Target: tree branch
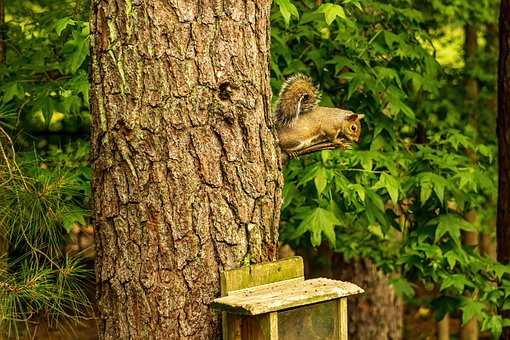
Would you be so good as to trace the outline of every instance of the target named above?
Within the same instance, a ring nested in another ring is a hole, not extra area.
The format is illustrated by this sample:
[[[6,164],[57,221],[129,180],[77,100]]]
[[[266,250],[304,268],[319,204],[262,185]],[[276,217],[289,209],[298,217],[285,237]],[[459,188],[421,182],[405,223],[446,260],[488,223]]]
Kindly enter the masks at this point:
[[[339,148],[345,150],[351,146],[347,144],[342,145],[329,142],[320,142],[322,143],[315,144],[297,151],[287,153],[283,151],[283,163],[285,163],[289,160],[304,155],[324,150],[331,150]]]

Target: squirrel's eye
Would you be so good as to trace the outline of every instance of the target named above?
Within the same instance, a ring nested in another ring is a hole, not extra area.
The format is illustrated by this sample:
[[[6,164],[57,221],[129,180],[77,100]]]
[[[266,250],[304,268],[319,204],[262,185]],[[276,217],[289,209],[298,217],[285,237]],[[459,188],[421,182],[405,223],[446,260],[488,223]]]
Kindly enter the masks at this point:
[[[357,126],[356,125],[352,125],[351,128],[351,129],[354,133],[357,129]]]

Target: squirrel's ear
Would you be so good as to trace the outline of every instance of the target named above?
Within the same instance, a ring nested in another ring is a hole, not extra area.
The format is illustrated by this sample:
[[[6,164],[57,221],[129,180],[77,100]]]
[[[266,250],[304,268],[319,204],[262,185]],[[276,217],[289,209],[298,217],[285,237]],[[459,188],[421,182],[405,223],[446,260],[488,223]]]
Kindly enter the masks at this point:
[[[365,117],[364,116],[363,114],[352,114],[348,115],[346,119],[348,120],[346,121],[355,121],[360,120]]]

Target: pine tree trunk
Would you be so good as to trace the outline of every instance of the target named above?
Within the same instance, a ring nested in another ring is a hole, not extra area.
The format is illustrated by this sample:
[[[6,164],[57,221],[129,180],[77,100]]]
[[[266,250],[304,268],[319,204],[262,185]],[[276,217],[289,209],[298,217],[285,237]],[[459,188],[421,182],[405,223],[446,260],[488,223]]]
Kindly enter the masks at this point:
[[[91,99],[92,117],[93,194],[96,224],[97,263],[96,267],[99,301],[101,339],[215,339],[220,335],[219,319],[209,308],[210,301],[219,295],[219,270],[237,267],[244,261],[258,262],[275,259],[277,252],[277,235],[281,201],[282,177],[275,135],[271,128],[269,74],[269,26],[270,0],[227,1],[110,0],[93,2],[93,15],[91,20],[92,46],[92,84]]]
[[[506,264],[510,264],[510,0],[501,0],[500,15],[499,23],[500,49],[498,73],[498,111],[497,126],[499,153],[499,185],[497,225],[497,257],[499,262]],[[502,337],[504,339],[510,339],[510,327],[505,327]],[[502,312],[504,318],[510,318],[510,311],[506,310]]]

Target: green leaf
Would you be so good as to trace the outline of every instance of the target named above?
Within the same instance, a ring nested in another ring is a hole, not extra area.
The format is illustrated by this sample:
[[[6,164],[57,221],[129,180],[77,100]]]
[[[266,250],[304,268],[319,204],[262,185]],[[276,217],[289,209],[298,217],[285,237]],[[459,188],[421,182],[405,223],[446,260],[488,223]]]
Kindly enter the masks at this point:
[[[60,36],[62,32],[67,26],[71,26],[76,24],[76,21],[74,20],[70,17],[66,17],[59,19],[55,24],[55,31],[56,31],[58,36]]]
[[[421,187],[420,196],[420,200],[423,206],[430,196],[433,190],[436,195],[442,204],[444,200],[445,189],[447,182],[443,177],[438,175],[431,172],[422,172],[419,177],[419,182]]]
[[[299,19],[299,13],[295,5],[289,0],[275,0],[275,1],[279,7],[280,11],[281,14],[284,19],[286,25],[288,26],[290,22],[291,17],[294,16]]]
[[[396,293],[400,295],[408,298],[412,298],[415,294],[414,290],[411,284],[406,279],[402,278],[395,278],[397,279],[392,279],[391,278],[390,283],[393,287],[395,289]]]
[[[499,339],[502,332],[503,326],[503,325],[508,326],[509,326],[509,324],[508,320],[503,321],[502,317],[499,315],[491,315],[484,319],[482,323],[482,330],[489,330],[492,334],[494,338],[495,339]]]
[[[510,274],[510,265],[505,265],[500,263],[496,263],[493,268],[495,273],[499,280],[500,279],[502,278],[504,274]]]
[[[393,48],[393,44],[396,42],[400,42],[401,40],[401,38],[397,35],[389,31],[384,31],[384,35],[385,41],[388,47],[391,49]]]
[[[463,293],[465,285],[466,286],[473,287],[473,284],[462,274],[449,274],[451,275],[446,275],[443,279],[443,281],[440,288],[441,291],[450,288],[450,287],[456,289],[458,293]]]
[[[459,303],[458,299],[447,295],[443,295],[435,299],[431,303],[431,305],[435,311],[435,319],[438,321],[442,320],[447,313],[457,312]]]
[[[89,53],[88,35],[76,34],[73,31],[73,39],[69,40],[65,43],[63,51],[64,51],[66,59],[65,62],[66,66],[66,72],[70,73],[74,73],[78,70],[85,60]]]
[[[477,319],[481,319],[484,314],[483,311],[485,308],[484,304],[478,301],[477,301],[470,299],[465,299],[462,304],[460,308],[463,312],[462,317],[462,324],[465,325],[473,318]]]
[[[317,10],[318,13],[323,13],[325,18],[326,23],[329,25],[338,17],[342,18],[346,18],[345,12],[342,6],[336,4],[326,3],[327,4],[322,4]]]
[[[445,255],[446,259],[451,270],[454,268],[457,262],[461,263],[465,261],[464,260],[459,254],[457,250],[451,250],[445,253]]]
[[[394,177],[386,173],[382,173],[379,179],[379,180],[374,187],[375,188],[384,187],[387,191],[391,199],[395,205],[398,203],[399,193],[399,184],[398,180]]]
[[[315,177],[314,180],[315,186],[317,190],[319,196],[321,195],[326,187],[327,183],[327,178],[326,169],[322,168],[320,168],[317,172]]]
[[[474,226],[458,216],[450,214],[446,214],[439,217],[430,221],[429,224],[433,224],[437,222],[437,227],[435,235],[435,242],[437,243],[445,234],[449,234],[452,239],[454,240],[457,245],[460,245],[461,230],[470,231],[476,230]]]
[[[340,225],[340,222],[333,213],[325,209],[318,207],[311,211],[311,213],[307,215],[297,228],[292,237],[294,239],[299,237],[309,231],[311,235],[311,244],[315,247],[320,245],[322,240],[322,234],[324,234],[331,245],[334,247],[336,243],[335,226]]]
[[[67,232],[71,232],[73,225],[77,223],[83,225],[87,222],[85,222],[85,217],[88,216],[87,212],[82,210],[76,210],[72,211],[69,211],[65,213],[62,219],[62,221],[63,225]]]
[[[368,231],[379,238],[384,239],[385,237],[385,236],[379,224],[370,224],[367,229],[368,229]]]
[[[8,102],[14,98],[23,99],[24,97],[24,90],[23,86],[19,83],[14,81],[8,84],[4,87],[4,94],[2,99],[3,103],[7,103]]]
[[[372,190],[366,189],[365,191],[366,195],[376,208],[382,212],[385,212],[384,203],[381,197],[376,193]]]
[[[420,201],[422,205],[423,206],[427,201],[432,193],[432,185],[429,183],[421,183],[420,194]]]
[[[360,200],[360,201],[364,203],[365,201],[365,190],[363,186],[357,183],[356,184],[352,184],[348,187],[353,190],[357,193]]]

